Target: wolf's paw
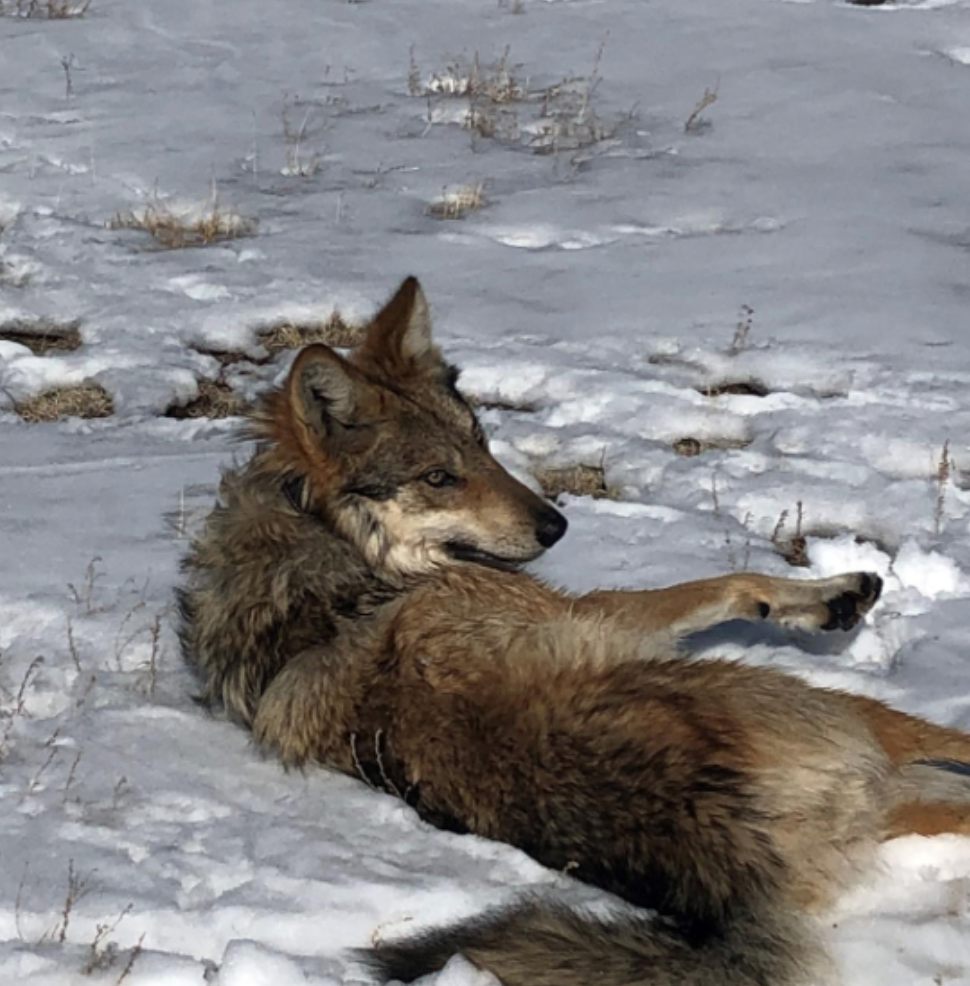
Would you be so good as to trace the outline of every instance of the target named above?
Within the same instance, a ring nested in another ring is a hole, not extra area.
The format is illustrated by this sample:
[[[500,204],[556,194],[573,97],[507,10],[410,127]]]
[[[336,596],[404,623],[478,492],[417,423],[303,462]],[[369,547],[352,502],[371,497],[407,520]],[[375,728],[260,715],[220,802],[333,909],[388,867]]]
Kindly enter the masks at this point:
[[[777,587],[774,603],[770,608],[769,618],[781,625],[808,630],[849,630],[858,624],[879,598],[883,587],[882,579],[874,573],[856,572],[821,580],[789,582]]]
[[[854,585],[845,589],[826,601],[829,617],[827,621],[821,626],[822,630],[850,630],[859,622],[878,600],[882,592],[883,580],[875,573],[852,573],[844,578],[854,581]]]

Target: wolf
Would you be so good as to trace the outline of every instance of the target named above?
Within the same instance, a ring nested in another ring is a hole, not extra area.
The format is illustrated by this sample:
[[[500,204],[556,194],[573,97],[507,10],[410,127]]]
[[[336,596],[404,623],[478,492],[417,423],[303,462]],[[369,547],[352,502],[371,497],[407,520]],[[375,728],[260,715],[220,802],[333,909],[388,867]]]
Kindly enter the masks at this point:
[[[410,981],[439,969],[458,951],[509,986],[798,986],[832,974],[812,918],[868,864],[879,841],[908,833],[970,832],[970,735],[904,714],[868,697],[817,688],[775,669],[683,656],[676,646],[685,635],[736,618],[818,631],[851,629],[878,600],[882,582],[871,572],[795,581],[752,573],[729,574],[665,588],[570,595],[521,570],[564,536],[568,522],[555,507],[511,476],[491,455],[481,426],[432,338],[428,304],[417,280],[409,277],[366,327],[361,344],[345,356],[319,343],[299,352],[284,383],[265,395],[249,422],[253,457],[224,473],[218,502],[187,555],[180,597],[183,652],[199,673],[203,695],[251,730],[256,742],[289,766],[326,765],[401,798],[431,825],[510,843],[549,867],[618,897],[611,914],[582,912],[533,896],[469,922],[376,947],[360,956],[378,979]]]

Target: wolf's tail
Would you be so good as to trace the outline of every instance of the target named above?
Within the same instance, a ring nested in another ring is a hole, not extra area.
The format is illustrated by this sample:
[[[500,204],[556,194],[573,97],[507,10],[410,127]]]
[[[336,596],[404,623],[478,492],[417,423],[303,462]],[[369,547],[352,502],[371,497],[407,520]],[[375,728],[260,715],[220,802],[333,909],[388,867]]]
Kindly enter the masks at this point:
[[[382,981],[397,980],[410,982],[441,969],[454,954],[460,952],[475,965],[494,974],[506,986],[796,986],[810,981],[824,970],[824,961],[805,925],[797,918],[772,908],[772,914],[738,916],[717,932],[689,940],[673,926],[647,913],[598,917],[537,899],[527,899],[509,908],[407,940],[385,944],[362,954],[361,959]]]

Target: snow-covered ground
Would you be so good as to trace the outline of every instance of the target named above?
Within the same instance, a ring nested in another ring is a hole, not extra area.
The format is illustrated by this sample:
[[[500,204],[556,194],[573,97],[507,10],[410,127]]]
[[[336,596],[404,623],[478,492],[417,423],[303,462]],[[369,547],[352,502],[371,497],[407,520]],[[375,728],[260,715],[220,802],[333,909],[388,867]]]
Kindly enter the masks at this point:
[[[859,633],[797,640],[731,626],[698,639],[696,650],[779,663],[820,683],[864,691],[940,721],[970,726],[970,447],[970,185],[970,1],[924,0],[861,9],[829,0],[276,0],[94,0],[81,18],[17,17],[32,5],[0,2],[0,331],[78,324],[81,348],[37,357],[20,343],[0,340],[0,983],[283,986],[357,981],[347,948],[484,909],[528,886],[583,901],[597,898],[508,847],[428,829],[402,803],[323,771],[287,775],[255,753],[242,731],[199,710],[175,644],[171,603],[180,552],[211,503],[220,465],[235,455],[230,420],[176,420],[163,413],[221,375],[244,398],[286,370],[286,355],[263,363],[258,331],[280,321],[364,316],[409,272],[423,279],[446,350],[461,364],[501,458],[513,468],[603,466],[611,500],[564,496],[571,533],[536,569],[566,587],[661,584],[742,567],[800,575],[869,567],[887,576],[886,596]],[[829,936],[847,986],[970,983],[970,839],[900,840],[883,851],[883,869],[832,914]],[[112,416],[27,425],[14,410],[51,386],[99,382],[113,398]],[[213,212],[248,235],[199,248],[165,249],[131,224],[148,211],[201,219]],[[482,982],[458,964],[440,977],[449,986]],[[206,350],[249,357],[224,368]],[[481,187],[482,207],[459,213]]]

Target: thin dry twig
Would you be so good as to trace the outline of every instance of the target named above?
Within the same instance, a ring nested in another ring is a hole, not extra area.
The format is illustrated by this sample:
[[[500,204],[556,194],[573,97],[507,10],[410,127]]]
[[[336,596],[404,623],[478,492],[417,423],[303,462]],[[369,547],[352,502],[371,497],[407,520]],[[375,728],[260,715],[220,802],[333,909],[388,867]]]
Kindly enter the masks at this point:
[[[128,960],[119,977],[115,982],[115,986],[120,986],[130,974],[137,960],[143,952],[143,942],[147,933],[142,933],[134,947],[131,950]]]
[[[754,308],[745,303],[741,308],[730,347],[728,351],[730,355],[735,356],[747,348],[749,336],[753,323]]]
[[[97,971],[104,971],[113,965],[117,957],[117,946],[105,940],[117,929],[122,920],[133,910],[133,904],[129,903],[112,923],[102,922],[96,925],[95,935],[89,947],[89,955],[87,961],[81,970],[83,975],[90,975]]]
[[[704,111],[718,101],[719,85],[712,88],[705,88],[704,92],[685,122],[683,131],[688,134],[698,132],[711,124],[702,118]]]
[[[73,762],[69,770],[63,791],[63,803],[67,803],[71,788],[74,782],[77,770],[83,755],[83,750],[79,749],[76,754]]]
[[[71,919],[75,907],[89,889],[88,879],[83,879],[76,872],[73,857],[68,864],[68,886],[60,918],[50,930],[44,934],[41,941],[50,940],[63,944],[66,940]]]
[[[68,651],[77,672],[81,674],[82,668],[79,653],[74,635],[73,620],[68,615],[67,625]]]
[[[789,510],[782,510],[771,536],[771,542],[778,553],[793,567],[808,567],[810,563],[808,553],[807,539],[804,533],[804,505],[802,500],[798,500],[796,504],[796,518],[795,529],[791,537],[784,537],[784,530],[789,514]]]
[[[949,439],[946,439],[943,446],[937,466],[936,475],[937,492],[934,511],[934,532],[937,537],[941,534],[944,519],[947,491],[952,477],[953,463],[950,453]]]
[[[288,177],[311,177],[319,170],[320,158],[315,152],[305,156],[303,147],[313,114],[312,106],[307,108],[299,125],[294,127],[291,116],[293,104],[287,95],[283,100],[282,116],[283,138],[286,151],[286,162],[281,173]]]
[[[102,560],[101,556],[94,556],[85,568],[84,581],[79,588],[72,583],[68,583],[68,587],[78,609],[86,616],[93,615],[96,611],[93,604],[93,600],[97,582],[104,577],[104,573],[97,570],[99,564]]]
[[[70,101],[74,94],[72,71],[75,61],[75,57],[73,53],[61,58],[61,65],[65,75],[65,100]]]
[[[22,927],[23,901],[24,890],[29,872],[29,862],[25,864],[23,873],[18,886],[17,894],[15,900],[15,926],[18,939],[24,941],[24,936]]]
[[[47,756],[39,768],[31,779],[23,796],[22,801],[32,795],[39,785],[42,777],[60,751],[56,741],[60,738],[61,726],[59,724],[44,745],[49,751]]]

